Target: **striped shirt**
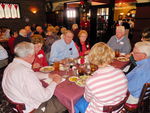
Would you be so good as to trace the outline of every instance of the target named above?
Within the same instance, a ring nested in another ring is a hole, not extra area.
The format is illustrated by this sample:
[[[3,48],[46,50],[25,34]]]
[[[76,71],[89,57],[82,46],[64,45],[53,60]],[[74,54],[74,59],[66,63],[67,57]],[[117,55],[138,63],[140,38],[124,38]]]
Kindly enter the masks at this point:
[[[86,113],[103,113],[103,106],[106,105],[114,105],[118,103],[124,99],[126,95],[127,89],[127,80],[125,76],[122,71],[111,66],[107,66],[109,67],[99,68],[95,73],[94,71],[93,76],[86,81],[85,91],[84,95],[85,99],[89,102],[89,104],[86,110]]]

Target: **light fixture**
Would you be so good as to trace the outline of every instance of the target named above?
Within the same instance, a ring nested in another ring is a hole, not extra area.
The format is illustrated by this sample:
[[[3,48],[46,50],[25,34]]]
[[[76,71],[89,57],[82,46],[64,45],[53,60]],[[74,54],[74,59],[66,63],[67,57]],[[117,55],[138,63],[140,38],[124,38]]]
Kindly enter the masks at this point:
[[[34,14],[36,14],[38,10],[38,8],[36,7],[30,7],[30,11]]]

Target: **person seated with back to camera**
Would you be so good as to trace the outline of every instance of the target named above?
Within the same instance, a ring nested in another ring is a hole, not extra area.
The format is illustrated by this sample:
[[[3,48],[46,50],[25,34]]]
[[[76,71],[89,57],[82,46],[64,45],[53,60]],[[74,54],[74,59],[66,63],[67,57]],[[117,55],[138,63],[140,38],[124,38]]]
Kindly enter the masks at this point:
[[[124,55],[129,53],[131,50],[131,45],[129,40],[127,36],[126,34],[125,36],[125,30],[124,26],[117,26],[116,29],[116,35],[112,36],[108,42],[107,43],[114,51],[119,50],[120,54]]]
[[[52,63],[56,61],[54,60],[60,61],[60,63],[64,63],[68,61],[67,59],[72,58],[77,58],[79,56],[77,48],[76,49],[75,44],[73,40],[73,33],[69,30],[67,30],[64,35],[64,38],[61,39],[56,41],[52,44],[50,55],[49,62],[49,64],[53,64]]]
[[[32,113],[61,113],[66,109],[57,99],[54,95],[54,92],[57,85],[61,82],[62,78],[57,74],[47,74],[38,72],[34,72],[32,69],[32,64],[34,60],[35,56],[35,51],[34,44],[27,42],[22,42],[18,44],[17,44],[14,49],[14,54],[15,52],[16,56],[13,61],[13,62],[9,64],[6,68],[4,72],[2,83],[2,87],[5,94],[10,100],[16,103],[20,103],[24,104],[26,109],[22,112],[27,113],[28,113],[34,110],[36,110]],[[45,89],[42,85],[42,84],[39,79],[45,79],[43,78],[48,78],[52,80],[52,81]]]
[[[88,35],[87,31],[83,30],[80,30],[79,35],[78,33],[78,38],[76,42],[77,43],[75,43],[79,53],[79,56],[83,56],[88,54],[90,50],[89,41],[88,43],[87,37],[88,39]]]
[[[134,69],[129,72],[126,76],[128,80],[128,89],[130,93],[130,95],[127,101],[127,103],[132,104],[137,104],[139,100],[140,95],[143,87],[145,83],[150,83],[150,64],[149,66],[150,62],[150,42],[148,41],[145,41],[141,42],[137,42],[134,47],[133,50],[132,54],[135,60],[136,60],[135,64],[136,62],[136,67],[134,67]]]
[[[2,68],[6,66],[7,66],[8,62],[8,53],[7,52],[1,44],[0,47],[0,68]]]
[[[34,34],[31,38],[31,42],[34,44],[35,48],[35,57],[34,61],[32,65],[34,71],[38,71],[41,67],[48,66],[48,62],[47,61],[46,56],[43,49],[42,50],[43,43],[44,45],[44,40],[42,36],[38,34]]]
[[[103,106],[113,105],[117,104],[122,101],[126,97],[127,89],[127,81],[126,77],[122,71],[122,70],[116,68],[110,65],[109,65],[113,60],[115,56],[115,54],[113,50],[106,44],[102,42],[98,42],[100,43],[97,43],[92,47],[88,56],[89,62],[98,66],[98,70],[93,73],[91,77],[86,80],[85,90],[84,95],[80,100],[78,100],[75,106],[75,109],[76,113],[80,113],[78,112],[85,113],[104,113],[103,110]],[[112,112],[114,113],[117,113],[118,109],[117,111]]]

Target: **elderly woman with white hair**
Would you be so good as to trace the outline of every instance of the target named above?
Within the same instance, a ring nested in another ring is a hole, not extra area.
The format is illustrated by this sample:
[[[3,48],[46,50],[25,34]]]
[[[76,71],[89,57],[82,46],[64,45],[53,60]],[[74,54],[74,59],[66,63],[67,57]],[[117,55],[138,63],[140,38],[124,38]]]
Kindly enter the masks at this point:
[[[115,52],[117,50],[118,51],[122,54],[124,55],[130,53],[131,49],[131,45],[129,40],[127,36],[126,34],[125,36],[125,30],[124,26],[117,26],[116,29],[116,35],[112,36],[108,42],[107,43]]]
[[[61,104],[59,102],[56,97],[53,96],[56,86],[61,82],[61,78],[59,75],[55,74],[46,74],[38,72],[34,72],[32,69],[32,64],[34,60],[35,56],[35,53],[34,44],[27,42],[24,42],[17,44],[14,50],[15,53],[17,57],[15,58],[14,58],[13,62],[8,65],[4,72],[2,83],[2,87],[5,94],[10,100],[16,103],[21,103],[25,105],[25,110],[22,112],[27,113],[28,113],[34,110],[34,113],[62,113],[66,108]],[[42,85],[42,84],[39,79],[45,79],[43,78],[48,78],[52,80],[51,84],[49,84],[45,89]]]

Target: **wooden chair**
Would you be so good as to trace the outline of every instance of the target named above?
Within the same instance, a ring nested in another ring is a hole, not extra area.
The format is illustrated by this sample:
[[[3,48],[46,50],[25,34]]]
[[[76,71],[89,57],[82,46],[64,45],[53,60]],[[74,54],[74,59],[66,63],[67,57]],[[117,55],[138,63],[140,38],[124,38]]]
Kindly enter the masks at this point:
[[[149,107],[149,103],[148,105],[147,102],[150,102],[150,83],[145,83],[142,90],[138,103],[139,104],[130,104],[126,103],[124,107],[127,112],[144,113],[143,110],[144,112],[144,107],[148,107],[147,106]]]
[[[129,93],[127,93],[127,96],[123,99],[125,100],[123,100],[119,103],[115,105],[103,106],[103,112],[112,113],[114,111],[119,110],[118,113],[122,111],[122,107],[123,108],[126,101],[128,99]]]
[[[9,101],[10,105],[15,112],[18,113],[23,113],[23,110],[27,109],[25,108],[25,104],[21,103],[17,103],[12,101],[7,97],[5,98]],[[34,110],[30,112],[31,113],[35,112],[34,111]]]

